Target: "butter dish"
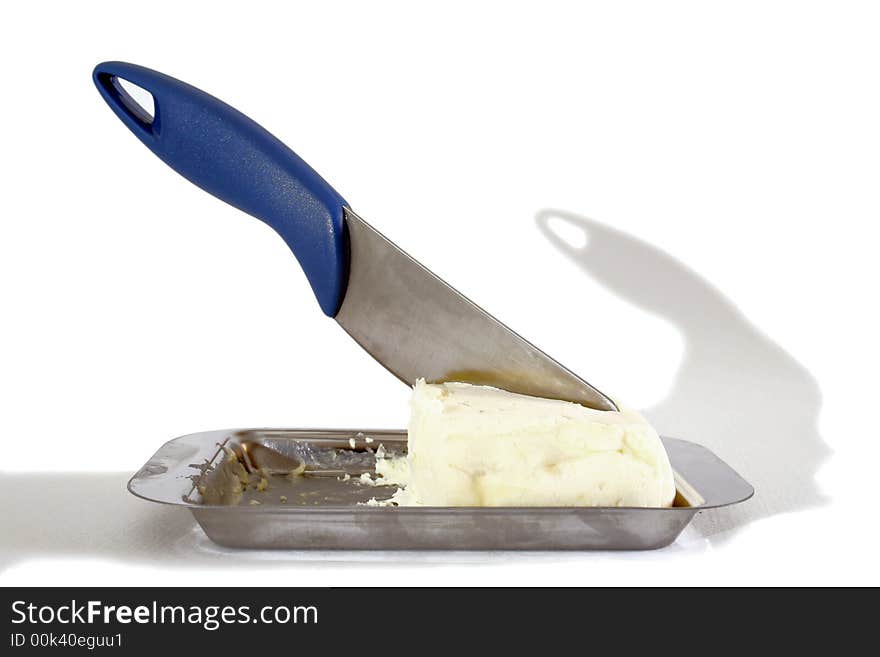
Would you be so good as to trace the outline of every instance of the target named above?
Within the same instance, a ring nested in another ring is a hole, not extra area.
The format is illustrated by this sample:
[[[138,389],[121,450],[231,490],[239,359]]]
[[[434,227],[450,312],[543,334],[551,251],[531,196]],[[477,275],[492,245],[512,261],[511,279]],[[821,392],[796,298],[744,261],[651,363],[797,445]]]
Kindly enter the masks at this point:
[[[375,484],[376,451],[396,456],[406,454],[406,431],[400,430],[246,429],[202,432],[170,440],[130,479],[129,492],[146,500],[188,508],[208,537],[221,546],[256,549],[509,550],[645,550],[670,545],[697,513],[742,502],[753,496],[753,488],[709,449],[687,441],[666,437],[662,438],[674,471],[676,492],[672,508],[617,507],[387,507],[368,503],[390,498],[397,488]],[[250,485],[230,487],[227,464],[246,453]],[[291,463],[291,472],[279,471],[268,464]]]

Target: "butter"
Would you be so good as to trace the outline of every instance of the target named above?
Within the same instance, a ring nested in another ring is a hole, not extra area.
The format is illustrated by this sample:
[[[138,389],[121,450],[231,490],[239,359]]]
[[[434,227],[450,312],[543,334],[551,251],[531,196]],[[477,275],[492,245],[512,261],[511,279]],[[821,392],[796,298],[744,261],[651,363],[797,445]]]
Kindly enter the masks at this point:
[[[458,506],[620,506],[657,507],[670,506],[676,493],[670,462],[658,434],[639,413],[628,410],[614,412],[593,410],[573,403],[519,395],[494,388],[459,383],[427,384],[421,379],[414,385],[408,439],[408,456],[400,459],[377,458],[376,471],[381,483],[402,486],[390,501],[400,505]]]

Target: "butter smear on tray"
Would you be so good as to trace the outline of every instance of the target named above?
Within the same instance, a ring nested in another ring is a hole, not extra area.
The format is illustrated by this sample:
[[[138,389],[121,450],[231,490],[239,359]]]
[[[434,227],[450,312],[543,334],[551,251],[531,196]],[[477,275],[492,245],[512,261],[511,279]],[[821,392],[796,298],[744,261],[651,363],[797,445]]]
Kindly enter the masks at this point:
[[[420,379],[413,388],[407,457],[387,458],[377,454],[377,483],[401,486],[388,503],[406,506],[614,506],[659,507],[671,506],[675,493],[673,472],[658,433],[635,411],[598,411],[573,403],[515,394],[494,388],[460,383],[428,384]]]

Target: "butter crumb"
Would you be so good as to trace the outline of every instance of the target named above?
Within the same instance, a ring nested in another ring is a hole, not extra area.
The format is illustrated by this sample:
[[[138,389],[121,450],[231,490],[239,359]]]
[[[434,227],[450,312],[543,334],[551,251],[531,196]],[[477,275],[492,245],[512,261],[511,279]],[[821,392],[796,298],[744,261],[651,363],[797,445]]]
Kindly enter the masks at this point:
[[[374,496],[364,503],[360,503],[360,505],[370,506],[375,507],[388,507],[397,506],[393,499],[383,500],[377,500]]]
[[[291,481],[302,475],[305,471],[306,466],[304,462],[301,462],[297,467],[292,470],[287,474],[287,478]]]

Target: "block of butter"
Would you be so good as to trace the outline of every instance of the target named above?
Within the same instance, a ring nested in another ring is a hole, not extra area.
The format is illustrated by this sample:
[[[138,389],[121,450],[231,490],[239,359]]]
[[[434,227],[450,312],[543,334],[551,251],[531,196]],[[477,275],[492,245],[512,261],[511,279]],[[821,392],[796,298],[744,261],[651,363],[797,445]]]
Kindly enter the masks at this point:
[[[593,410],[574,403],[519,395],[494,388],[460,383],[427,384],[421,379],[414,387],[408,437],[408,453],[405,463],[379,459],[376,471],[385,482],[403,485],[392,501],[400,505],[457,506],[627,506],[656,507],[671,506],[675,493],[672,469],[658,434],[639,413],[626,410],[615,412]]]

